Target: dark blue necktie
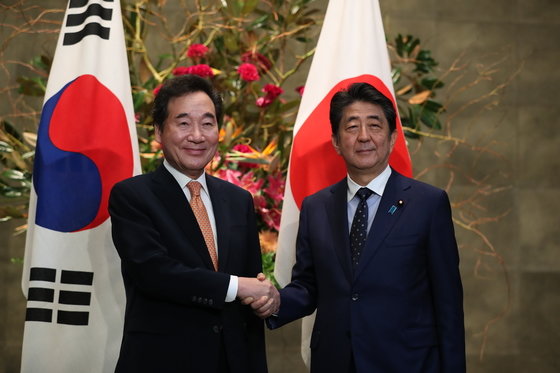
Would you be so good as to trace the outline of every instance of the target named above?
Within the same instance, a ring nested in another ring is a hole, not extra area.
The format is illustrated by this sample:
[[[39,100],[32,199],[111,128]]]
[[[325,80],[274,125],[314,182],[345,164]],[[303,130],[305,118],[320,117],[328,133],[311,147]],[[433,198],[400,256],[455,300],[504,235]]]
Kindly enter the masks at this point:
[[[356,194],[360,199],[351,227],[350,234],[350,238],[352,261],[353,266],[356,266],[359,262],[360,256],[365,244],[367,236],[368,220],[368,209],[367,200],[374,192],[366,188],[360,188]]]

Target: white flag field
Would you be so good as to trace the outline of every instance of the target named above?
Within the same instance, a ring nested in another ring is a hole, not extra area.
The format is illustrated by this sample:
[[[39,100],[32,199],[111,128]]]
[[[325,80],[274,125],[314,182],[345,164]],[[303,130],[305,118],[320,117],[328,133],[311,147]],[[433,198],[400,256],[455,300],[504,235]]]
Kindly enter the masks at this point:
[[[354,82],[366,82],[373,85],[396,104],[391,77],[391,69],[380,9],[378,0],[330,0],[328,6],[314,57],[311,65],[294,128],[294,135],[283,205],[275,269],[275,276],[280,285],[284,286],[290,282],[292,268],[295,261],[295,247],[299,218],[299,210],[303,198],[341,180],[347,174],[342,158],[336,154],[331,143],[331,131],[329,119],[329,108],[330,100],[335,93]],[[389,162],[391,166],[399,172],[408,176],[412,176],[412,167],[400,121],[397,117],[398,138]],[[314,316],[303,319],[302,334],[302,357],[309,366],[309,345]]]
[[[121,10],[119,1],[69,0],[63,21],[47,86],[38,132],[23,271],[22,286],[27,303],[21,366],[21,372],[108,372],[114,370],[120,347],[124,314],[125,296],[120,269],[120,260],[112,243],[108,205],[109,192],[116,182],[140,173],[140,165]]]

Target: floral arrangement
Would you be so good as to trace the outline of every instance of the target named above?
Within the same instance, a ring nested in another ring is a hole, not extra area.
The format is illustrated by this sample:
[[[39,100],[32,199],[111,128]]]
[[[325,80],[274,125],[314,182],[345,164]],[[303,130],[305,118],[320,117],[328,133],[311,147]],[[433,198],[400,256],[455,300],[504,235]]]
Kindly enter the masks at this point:
[[[207,168],[207,172],[244,188],[253,195],[256,211],[265,273],[272,278],[274,261],[291,139],[291,132],[302,93],[301,83],[293,78],[305,61],[313,55],[319,12],[309,6],[310,0],[300,0],[289,2],[275,0],[266,2],[252,1],[225,1],[220,4],[198,1],[189,9],[185,9],[185,20],[172,31],[163,14],[162,4],[138,1],[128,2],[124,9],[125,30],[128,45],[134,106],[137,122],[142,161],[144,172],[153,169],[162,156],[158,144],[154,142],[150,111],[152,102],[163,81],[173,76],[193,74],[210,79],[224,99],[224,120],[220,130],[219,151]],[[169,53],[158,56],[148,52],[147,36],[156,29],[163,33]],[[298,86],[288,92],[286,86]]]

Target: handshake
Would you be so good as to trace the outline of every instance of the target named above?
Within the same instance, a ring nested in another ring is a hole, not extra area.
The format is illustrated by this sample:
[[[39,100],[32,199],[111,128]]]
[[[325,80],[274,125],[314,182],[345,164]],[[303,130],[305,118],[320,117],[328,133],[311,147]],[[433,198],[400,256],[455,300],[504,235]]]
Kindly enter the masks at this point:
[[[249,305],[257,316],[263,319],[268,317],[278,312],[280,305],[280,294],[274,285],[267,279],[263,273],[259,273],[256,278],[242,277],[238,277],[238,289],[237,296],[244,305]]]

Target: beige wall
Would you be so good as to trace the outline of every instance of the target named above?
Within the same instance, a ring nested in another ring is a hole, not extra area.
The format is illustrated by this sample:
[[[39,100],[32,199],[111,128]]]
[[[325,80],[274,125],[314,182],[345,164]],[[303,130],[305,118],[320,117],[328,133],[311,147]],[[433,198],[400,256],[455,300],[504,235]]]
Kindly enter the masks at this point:
[[[449,109],[453,114],[463,105],[511,77],[522,66],[521,70],[493,100],[499,100],[499,105],[486,112],[477,105],[453,118],[453,134],[475,145],[492,149],[495,154],[460,146],[447,158],[439,155],[450,149],[449,144],[428,140],[413,155],[415,171],[422,179],[442,187],[448,186],[450,171],[445,166],[421,175],[423,168],[435,163],[455,164],[464,172],[456,172],[449,192],[455,204],[482,189],[473,185],[472,179],[483,182],[485,192],[498,188],[493,194],[479,196],[479,205],[455,206],[454,215],[462,223],[474,217],[491,217],[508,213],[497,221],[483,224],[478,227],[493,246],[486,245],[480,236],[457,225],[457,235],[461,248],[461,268],[464,284],[469,372],[559,372],[560,366],[560,241],[558,212],[560,208],[559,105],[555,102],[560,95],[560,76],[557,66],[560,59],[560,1],[556,0],[469,0],[381,0],[386,32],[390,36],[410,33],[418,37],[440,63],[442,73],[461,52],[465,51],[466,78],[475,79],[477,70],[503,58],[492,78],[471,91],[459,96]],[[9,263],[9,258],[22,255],[23,237],[11,237],[11,231],[17,222],[0,225],[0,372],[18,371],[23,319],[25,305],[20,290],[20,265]],[[304,371],[299,358],[299,323],[269,334],[269,361],[272,373]],[[30,53],[28,48],[22,47],[22,53]],[[488,326],[484,345],[484,326]],[[30,37],[29,46],[37,45]]]

